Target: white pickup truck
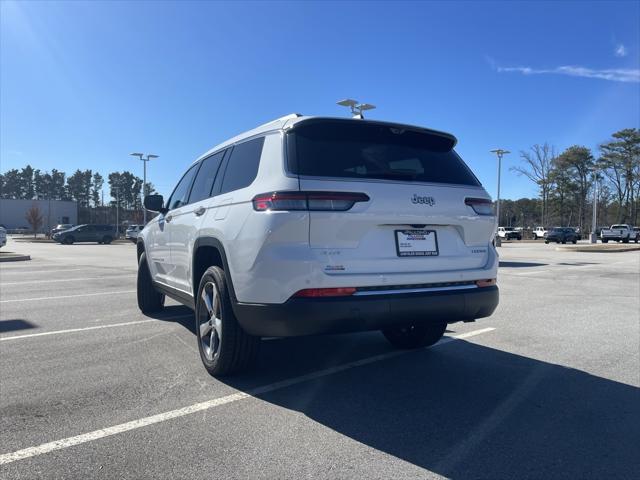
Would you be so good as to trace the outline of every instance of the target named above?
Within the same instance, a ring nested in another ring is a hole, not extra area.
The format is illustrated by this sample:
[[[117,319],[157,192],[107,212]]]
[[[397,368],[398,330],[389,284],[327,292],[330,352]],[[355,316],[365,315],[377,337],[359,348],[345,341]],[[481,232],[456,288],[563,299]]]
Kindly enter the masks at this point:
[[[533,231],[533,235],[535,240],[539,239],[543,239],[547,231],[546,227],[537,226]]]
[[[601,238],[603,243],[608,243],[609,240],[626,243],[634,240],[636,244],[640,239],[640,232],[627,224],[614,224],[608,229],[603,229],[601,232]]]

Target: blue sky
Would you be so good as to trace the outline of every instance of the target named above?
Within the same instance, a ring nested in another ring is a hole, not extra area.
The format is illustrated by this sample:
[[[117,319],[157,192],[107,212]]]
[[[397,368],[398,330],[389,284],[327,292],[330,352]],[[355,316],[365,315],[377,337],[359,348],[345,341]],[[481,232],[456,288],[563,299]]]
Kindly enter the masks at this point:
[[[235,3],[149,1],[127,2],[19,2],[1,1],[0,76],[0,171],[30,165],[45,170],[93,169],[102,172],[128,169],[142,176],[142,163],[127,155],[134,150],[161,155],[150,165],[149,179],[166,195],[191,160],[222,140],[289,112],[338,116],[347,114],[334,102],[347,96],[378,105],[369,118],[412,123],[452,132],[459,138],[458,151],[494,196],[496,169],[490,148],[503,147],[515,153],[505,157],[502,190],[504,199],[536,195],[535,186],[507,170],[519,161],[517,152],[537,143],[550,142],[560,150],[576,143],[594,148],[620,128],[640,127],[640,2],[370,2],[277,2]]]

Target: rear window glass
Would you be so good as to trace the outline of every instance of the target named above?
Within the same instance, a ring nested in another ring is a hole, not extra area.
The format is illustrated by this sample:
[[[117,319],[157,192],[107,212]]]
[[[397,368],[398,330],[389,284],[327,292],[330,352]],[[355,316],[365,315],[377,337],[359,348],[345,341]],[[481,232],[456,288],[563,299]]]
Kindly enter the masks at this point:
[[[322,121],[299,125],[289,133],[289,155],[288,162],[291,173],[310,176],[394,180],[471,185],[476,186],[481,185],[475,176],[452,148],[453,142],[451,138],[427,132],[371,123],[350,121]]]

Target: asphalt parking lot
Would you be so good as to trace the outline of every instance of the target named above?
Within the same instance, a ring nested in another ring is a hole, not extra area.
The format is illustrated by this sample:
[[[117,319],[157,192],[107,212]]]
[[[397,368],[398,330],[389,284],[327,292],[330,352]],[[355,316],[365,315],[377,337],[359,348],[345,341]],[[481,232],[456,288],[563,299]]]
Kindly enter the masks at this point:
[[[97,245],[20,244],[9,241],[8,250],[30,253],[32,261],[0,264],[0,478],[441,478],[466,479],[489,478],[638,478],[640,462],[640,252],[608,253],[557,252],[552,244],[506,244],[501,247],[501,305],[492,317],[468,324],[451,325],[446,338],[430,350],[395,352],[378,333],[291,339],[264,339],[259,364],[252,373],[219,381],[209,376],[200,364],[190,311],[170,301],[163,314],[148,318],[138,311],[135,298],[135,247],[129,244]]]

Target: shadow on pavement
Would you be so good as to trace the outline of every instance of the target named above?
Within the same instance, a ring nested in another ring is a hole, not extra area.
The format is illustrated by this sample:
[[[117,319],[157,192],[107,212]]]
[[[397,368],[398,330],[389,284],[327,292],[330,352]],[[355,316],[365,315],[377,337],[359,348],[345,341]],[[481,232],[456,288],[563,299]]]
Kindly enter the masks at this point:
[[[299,412],[328,428],[370,447],[436,473],[455,479],[565,478],[570,479],[635,478],[640,468],[640,396],[638,388],[591,375],[585,372],[462,341],[456,341],[432,349],[412,352],[387,360],[351,369],[259,396],[264,401]],[[249,392],[257,386],[354,360],[390,351],[380,335],[365,334],[294,339],[264,342],[258,370],[249,375],[221,380],[232,386]]]
[[[180,324],[195,335],[195,327],[194,312],[186,306],[180,305],[166,305],[160,312],[144,314],[148,317],[152,319]]]
[[[9,320],[0,320],[0,333],[3,333],[20,330],[32,329],[37,326],[32,323],[21,319],[13,319]]]
[[[458,340],[432,349],[420,350],[259,395],[261,400],[302,413],[314,421],[370,447],[451,479],[565,478],[569,479],[636,478],[640,467],[640,389],[581,371]],[[237,389],[251,393],[255,388],[351,362],[394,351],[377,331],[359,334],[293,338],[263,341],[258,364],[251,373],[218,379]],[[192,311],[181,306],[170,306],[151,318],[179,323],[193,333]]]
[[[544,266],[549,265],[545,263],[525,262],[503,261],[499,261],[499,267],[520,268],[522,268]]]

